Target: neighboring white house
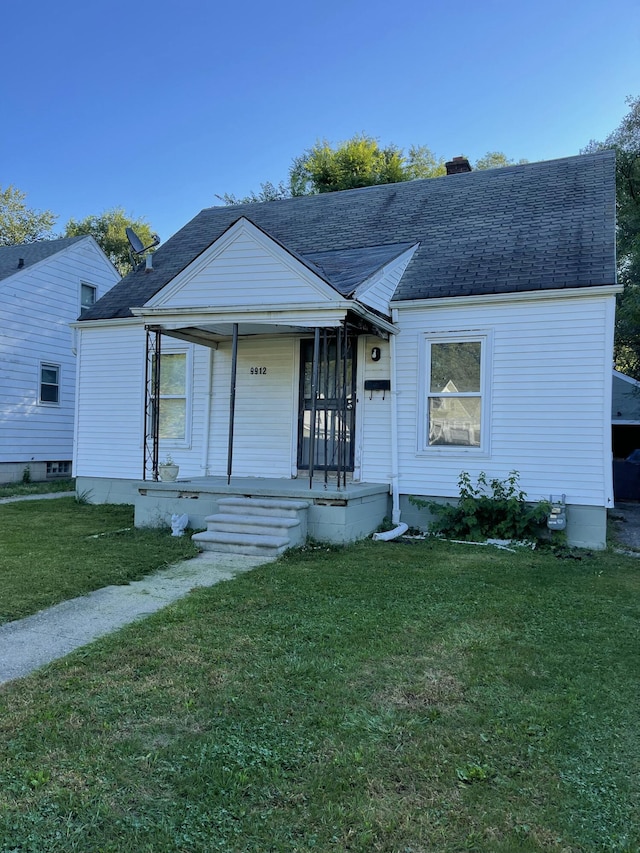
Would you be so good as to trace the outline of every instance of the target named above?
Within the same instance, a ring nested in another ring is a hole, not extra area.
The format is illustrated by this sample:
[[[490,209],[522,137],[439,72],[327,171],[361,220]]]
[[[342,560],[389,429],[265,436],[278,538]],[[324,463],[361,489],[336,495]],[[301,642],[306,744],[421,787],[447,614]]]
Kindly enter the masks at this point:
[[[640,500],[640,382],[614,369],[613,374],[612,401],[612,429],[614,494],[615,500]]]
[[[385,515],[417,525],[421,520],[408,497],[456,498],[460,472],[503,478],[515,469],[530,500],[566,495],[570,543],[602,548],[606,540],[606,511],[613,503],[611,459],[611,369],[615,300],[615,164],[613,152],[599,153],[474,173],[458,158],[446,177],[285,200],[205,209],[155,253],[151,270],[142,265],[84,314],[79,324],[79,416],[76,433],[75,474],[94,499],[135,502],[137,524],[166,522],[172,513],[187,512],[194,527],[203,527],[206,515],[230,507],[237,498],[288,498],[309,503],[308,530],[315,538],[346,541],[372,532]],[[158,460],[168,452],[181,467],[178,482],[157,481]]]
[[[0,482],[10,482],[22,479],[26,468],[33,481],[71,474],[76,380],[75,332],[70,327],[84,309],[92,307],[121,277],[92,237],[85,236],[0,247]]]

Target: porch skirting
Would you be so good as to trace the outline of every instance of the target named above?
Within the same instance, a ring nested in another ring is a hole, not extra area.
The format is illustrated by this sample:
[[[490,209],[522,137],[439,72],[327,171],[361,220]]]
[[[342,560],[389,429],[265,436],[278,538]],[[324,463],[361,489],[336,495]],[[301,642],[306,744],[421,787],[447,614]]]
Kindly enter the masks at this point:
[[[169,527],[172,514],[188,514],[190,527],[195,530],[206,529],[205,517],[219,513],[218,501],[222,498],[233,496],[304,500],[308,502],[308,537],[317,541],[339,544],[351,542],[367,537],[376,530],[385,517],[391,517],[390,490],[389,484],[352,483],[338,489],[334,484],[320,482],[309,489],[308,479],[234,478],[229,485],[224,477],[199,477],[169,482],[80,477],[76,485],[78,492],[86,494],[91,502],[132,503],[135,508],[135,527]]]

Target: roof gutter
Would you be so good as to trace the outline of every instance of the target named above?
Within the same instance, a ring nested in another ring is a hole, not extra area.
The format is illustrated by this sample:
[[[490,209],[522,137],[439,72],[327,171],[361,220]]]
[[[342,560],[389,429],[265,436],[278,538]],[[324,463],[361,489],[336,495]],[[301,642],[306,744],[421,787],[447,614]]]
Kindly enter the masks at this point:
[[[447,307],[456,306],[503,303],[507,300],[514,302],[527,302],[544,300],[572,298],[589,298],[615,295],[622,292],[623,288],[622,284],[613,284],[609,285],[588,285],[581,287],[570,287],[545,290],[539,290],[439,297],[430,297],[419,299],[395,300],[391,303],[393,309],[403,308]]]

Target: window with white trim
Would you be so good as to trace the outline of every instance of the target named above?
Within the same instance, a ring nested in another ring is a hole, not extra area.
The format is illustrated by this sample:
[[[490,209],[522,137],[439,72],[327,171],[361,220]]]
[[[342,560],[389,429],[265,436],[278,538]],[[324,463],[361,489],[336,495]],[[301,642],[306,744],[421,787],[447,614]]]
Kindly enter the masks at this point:
[[[86,310],[92,307],[96,303],[97,289],[95,286],[81,282],[81,289],[80,298],[82,311]]]
[[[45,363],[40,363],[39,390],[39,403],[49,405],[59,405],[60,399],[60,365]]]
[[[165,352],[161,354],[160,374],[159,439],[182,443],[187,440],[188,430],[189,359],[187,351]]]
[[[469,448],[482,449],[487,447],[486,425],[487,396],[485,376],[486,336],[449,336],[426,340],[426,390],[424,412],[424,433],[423,448]]]

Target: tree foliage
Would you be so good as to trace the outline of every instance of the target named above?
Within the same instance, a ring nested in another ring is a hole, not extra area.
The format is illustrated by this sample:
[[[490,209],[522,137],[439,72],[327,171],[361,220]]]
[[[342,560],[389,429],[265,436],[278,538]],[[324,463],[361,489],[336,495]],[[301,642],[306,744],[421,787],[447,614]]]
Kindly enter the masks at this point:
[[[261,184],[261,188],[259,192],[251,191],[249,195],[242,197],[238,197],[232,194],[227,193],[215,196],[227,205],[257,203],[271,201],[291,197],[291,189],[281,180],[277,186],[268,181]]]
[[[65,236],[70,237],[74,236],[89,235],[93,237],[123,277],[133,269],[130,247],[126,234],[126,227],[133,228],[145,247],[154,242],[155,237],[149,224],[143,219],[134,219],[126,214],[123,208],[119,207],[104,211],[102,214],[89,216],[82,220],[70,219],[65,228]]]
[[[527,164],[528,160],[524,159],[517,160],[509,159],[503,152],[497,151],[490,151],[474,163],[474,170],[483,170],[506,167],[506,166]]]
[[[292,195],[305,195],[391,183],[420,178],[429,178],[445,174],[444,160],[435,156],[426,146],[412,146],[407,154],[400,148],[392,144],[382,147],[375,138],[364,135],[357,135],[333,148],[327,140],[320,142],[293,160],[290,177]]]
[[[407,151],[393,144],[382,146],[376,138],[363,134],[357,134],[351,138],[334,146],[326,140],[317,143],[293,159],[287,184],[283,181],[276,185],[270,182],[261,183],[261,190],[242,197],[227,193],[216,196],[226,204],[240,204],[271,201],[296,196],[301,196],[418,179],[438,177],[446,174],[445,159],[434,154],[426,145],[411,145]],[[480,169],[496,168],[516,163],[500,151],[489,152],[475,163],[475,168]],[[518,163],[528,162],[519,159]]]
[[[53,235],[51,231],[57,217],[52,211],[38,211],[28,207],[25,202],[26,194],[17,189],[12,184],[5,189],[0,188],[0,246],[7,246],[33,242],[44,239],[51,239]]]
[[[635,378],[640,380],[640,97],[630,97],[626,100],[630,108],[618,127],[602,142],[592,141],[585,150],[589,151],[613,148],[616,152],[617,257],[618,277],[625,289],[618,299],[616,323],[615,358],[616,365],[620,370]]]

